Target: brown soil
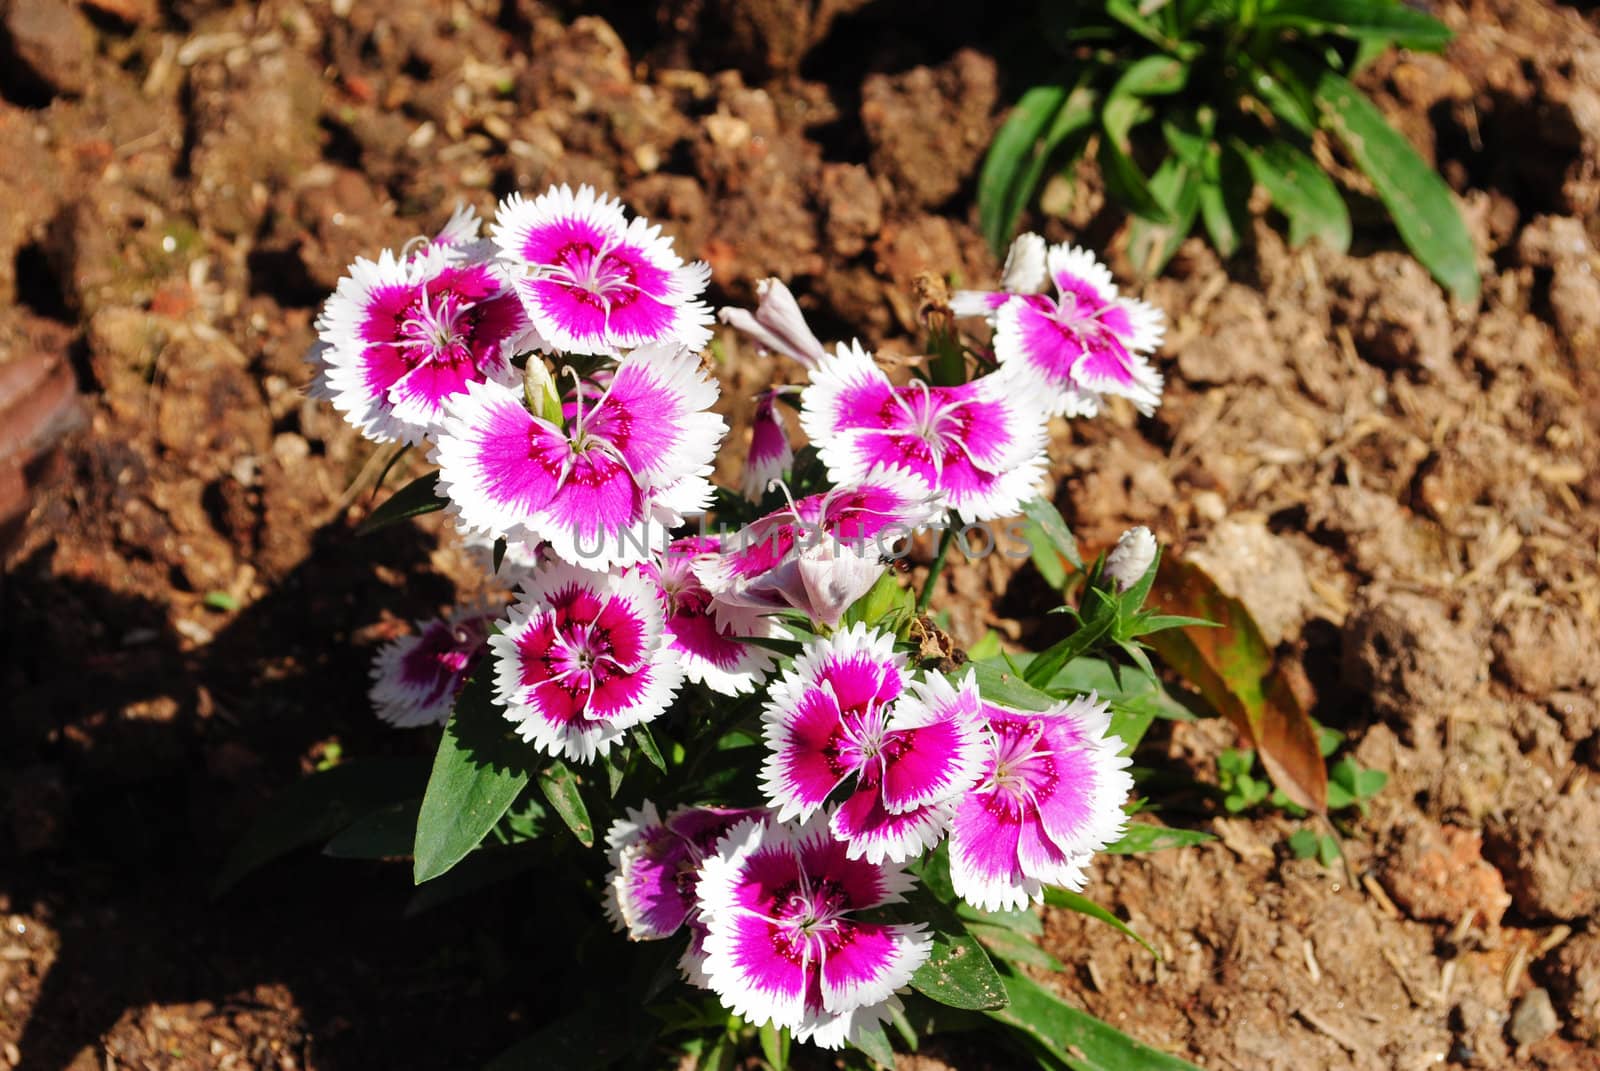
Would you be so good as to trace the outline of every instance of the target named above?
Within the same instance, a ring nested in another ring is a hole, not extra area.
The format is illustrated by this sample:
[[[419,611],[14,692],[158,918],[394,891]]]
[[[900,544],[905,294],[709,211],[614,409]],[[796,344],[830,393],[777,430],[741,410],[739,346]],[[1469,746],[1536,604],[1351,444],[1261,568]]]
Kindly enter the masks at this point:
[[[215,0],[0,0],[0,369],[74,369],[85,425],[5,488],[37,487],[0,596],[7,745],[0,752],[0,1069],[474,1067],[541,1021],[547,972],[508,960],[494,937],[527,924],[526,900],[487,892],[468,913],[401,918],[408,882],[399,869],[294,857],[215,903],[206,894],[222,854],[271,793],[330,754],[426,754],[426,735],[382,731],[362,697],[370,651],[405,620],[449,603],[461,558],[427,522],[356,541],[372,453],[330,410],[303,397],[314,309],[350,259],[431,229],[463,198],[486,210],[504,192],[586,180],[617,192],[714,264],[714,301],[747,301],[763,275],[790,277],[821,333],[906,350],[920,270],[988,281],[997,268],[973,228],[973,173],[1013,85],[955,4],[700,0],[605,6],[610,22],[532,0],[238,5]],[[1487,278],[1479,307],[1453,307],[1363,203],[1353,256],[1289,250],[1268,226],[1228,265],[1193,240],[1145,294],[1169,312],[1167,402],[1153,420],[1125,411],[1057,430],[1058,503],[1091,547],[1140,522],[1205,561],[1312,679],[1318,718],[1350,734],[1358,758],[1392,778],[1346,846],[1346,870],[1291,859],[1281,816],[1226,818],[1204,792],[1178,792],[1162,817],[1219,833],[1206,848],[1098,863],[1090,890],[1163,949],[1162,961],[1082,916],[1050,914],[1047,940],[1070,970],[1049,984],[1129,1032],[1211,1068],[1600,1067],[1600,701],[1600,31],[1593,16],[1553,5],[1502,1],[1438,5],[1460,36],[1444,56],[1389,57],[1367,76],[1376,97],[1462,195]],[[1045,634],[1037,579],[993,561],[951,570],[939,597],[961,642],[996,626],[1011,640]],[[1231,733],[1210,720],[1156,733],[1140,761],[1203,783]],[[1117,226],[1093,194],[1051,236],[1103,242]],[[766,371],[725,337],[722,367],[738,406]],[[997,1067],[996,1058],[954,1049],[906,1066]]]

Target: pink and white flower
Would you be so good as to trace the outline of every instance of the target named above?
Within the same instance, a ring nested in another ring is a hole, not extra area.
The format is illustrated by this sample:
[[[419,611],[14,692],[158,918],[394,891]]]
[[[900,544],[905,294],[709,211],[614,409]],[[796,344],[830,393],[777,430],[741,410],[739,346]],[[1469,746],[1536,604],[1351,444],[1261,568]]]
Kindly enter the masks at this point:
[[[462,609],[450,616],[417,622],[417,633],[388,642],[374,658],[369,695],[379,718],[402,729],[446,722],[458,694],[487,650],[491,618],[480,609]]]
[[[515,381],[511,358],[530,337],[529,323],[517,298],[491,263],[464,259],[449,233],[418,254],[401,258],[386,249],[376,262],[359,257],[328,301],[317,321],[320,346],[315,359],[320,366],[318,390],[364,435],[376,441],[419,442],[443,416],[445,402],[474,383]]]
[[[894,651],[894,636],[858,625],[814,642],[797,657],[791,670],[772,685],[763,718],[769,755],[763,767],[762,788],[780,821],[811,818],[840,787],[853,779],[853,789],[829,820],[833,836],[846,843],[848,857],[901,862],[936,844],[944,831],[953,798],[975,781],[984,757],[977,690],[970,682],[959,692],[944,684],[916,686],[915,698],[908,697],[904,657]]]
[[[697,299],[709,282],[710,267],[700,261],[686,266],[658,227],[641,218],[628,219],[620,202],[583,184],[576,192],[562,184],[531,200],[514,193],[501,202],[491,234],[512,272],[512,282],[534,327],[553,347],[566,352],[610,355],[644,345],[674,344],[698,351],[710,340],[710,308]]]
[[[1046,466],[1046,412],[1033,385],[1014,372],[1001,371],[959,386],[930,386],[919,380],[897,387],[858,344],[844,345],[818,363],[802,396],[801,423],[836,484],[857,483],[875,468],[893,466],[913,473],[928,489],[969,522],[1013,515],[1024,501],[1036,495]]]
[[[1048,249],[1047,270],[1056,294],[958,292],[951,305],[960,315],[989,315],[995,323],[995,356],[1004,364],[1017,364],[1045,382],[1054,393],[1054,413],[1069,415],[1091,415],[1099,410],[1099,395],[1125,396],[1148,415],[1159,403],[1164,382],[1147,359],[1164,337],[1164,319],[1160,311],[1144,302],[1120,295],[1109,270],[1088,250],[1059,244]]]
[[[776,278],[767,278],[757,284],[759,303],[754,315],[742,308],[723,308],[717,313],[722,322],[751,337],[761,351],[771,354],[783,354],[810,369],[825,356],[825,349],[807,324],[792,294],[784,283]]]
[[[703,953],[704,925],[700,922],[697,889],[702,861],[715,854],[718,841],[738,823],[761,816],[761,810],[681,806],[662,821],[654,804],[646,800],[641,810],[628,809],[626,818],[615,821],[606,837],[613,868],[607,880],[605,909],[616,930],[625,930],[632,941],[654,940],[669,937],[686,924],[693,930],[691,943],[679,963],[690,982],[704,987]]]
[[[520,735],[547,754],[587,762],[604,753],[632,726],[649,722],[665,711],[682,682],[682,670],[662,642],[662,608],[658,594],[646,579],[633,574],[596,574],[557,562],[529,578],[501,633],[490,638],[496,673],[496,696]]]
[[[1045,884],[1080,890],[1089,858],[1121,835],[1126,820],[1122,807],[1133,785],[1119,738],[1107,734],[1110,715],[1107,705],[1090,696],[1077,698],[1041,712],[1022,712],[984,702],[989,747],[977,783],[962,794],[949,829],[950,869],[954,891],[972,905],[987,910],[1015,909],[1042,898]]]
[[[799,610],[819,624],[833,626],[852,601],[871,587],[885,570],[884,558],[895,552],[895,544],[939,517],[939,504],[907,473],[883,469],[870,474],[860,485],[804,497],[755,521],[722,540],[722,554],[696,564],[695,571],[714,598],[713,609],[720,620],[741,621],[750,615]]]
[[[758,398],[751,425],[751,440],[741,486],[741,495],[753,502],[759,502],[774,480],[787,477],[793,465],[794,456],[783,419],[777,408],[778,390],[768,390]]]
[[[683,514],[705,510],[711,498],[710,465],[726,428],[721,418],[709,410],[718,393],[692,353],[673,345],[636,348],[618,365],[596,401],[593,385],[580,385],[560,427],[528,411],[520,391],[495,384],[476,385],[450,402],[433,457],[440,468],[440,486],[465,526],[514,539],[547,541],[558,558],[598,569],[643,562],[662,546],[666,530],[682,522]]]
[[[717,855],[705,861],[698,888],[706,928],[704,970],[710,988],[747,1023],[791,1029],[796,1039],[835,1049],[887,1018],[900,1006],[894,991],[906,985],[931,952],[932,940],[921,924],[866,923],[854,914],[901,900],[914,881],[901,868],[848,859],[843,845],[833,840],[820,820],[798,829],[769,820],[744,822],[721,840]]]
[[[670,543],[658,561],[644,563],[637,568],[657,584],[664,605],[664,636],[668,649],[680,660],[686,679],[726,696],[752,692],[771,670],[775,660],[771,652],[747,640],[774,634],[774,626],[750,614],[738,629],[711,613],[712,596],[694,571],[696,563],[717,555],[721,545],[717,536],[689,536]]]

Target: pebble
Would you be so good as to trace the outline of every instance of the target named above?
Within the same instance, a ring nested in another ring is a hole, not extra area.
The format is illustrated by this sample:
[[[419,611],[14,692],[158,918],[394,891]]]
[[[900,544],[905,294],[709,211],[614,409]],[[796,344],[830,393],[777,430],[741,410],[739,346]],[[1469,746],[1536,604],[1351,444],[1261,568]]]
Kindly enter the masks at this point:
[[[1552,1035],[1560,1025],[1549,994],[1543,987],[1529,990],[1519,1001],[1510,1018],[1509,1032],[1512,1039],[1519,1047],[1532,1045]]]

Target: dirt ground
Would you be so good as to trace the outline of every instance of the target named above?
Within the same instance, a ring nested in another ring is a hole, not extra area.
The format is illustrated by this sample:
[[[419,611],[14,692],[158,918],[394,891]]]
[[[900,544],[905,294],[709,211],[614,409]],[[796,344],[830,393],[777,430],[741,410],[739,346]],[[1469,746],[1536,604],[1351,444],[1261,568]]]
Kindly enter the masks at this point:
[[[915,318],[910,280],[929,268],[982,284],[997,270],[974,229],[973,176],[1013,85],[992,32],[951,3],[847,0],[676,0],[575,9],[523,0],[231,4],[206,0],[0,0],[0,368],[70,367],[82,394],[78,428],[49,462],[29,470],[33,504],[1,589],[0,1069],[473,1067],[538,1024],[549,979],[485,936],[527,925],[517,894],[484,893],[465,915],[401,917],[410,888],[400,869],[296,856],[214,903],[207,894],[221,857],[274,790],[336,755],[428,754],[430,739],[379,727],[362,696],[373,646],[451,600],[460,554],[429,522],[356,541],[372,454],[331,410],[304,397],[312,317],[349,260],[435,228],[455,206],[568,180],[612,189],[713,265],[713,301],[747,301],[764,275],[789,277],[821,333],[904,350]],[[1271,226],[1227,265],[1194,240],[1144,293],[1169,313],[1166,404],[1149,420],[1126,409],[1056,430],[1058,504],[1090,547],[1139,522],[1206,565],[1313,682],[1316,712],[1391,780],[1346,844],[1347,870],[1291,858],[1282,816],[1228,817],[1195,787],[1163,796],[1165,820],[1219,833],[1205,848],[1099,862],[1089,890],[1163,949],[1161,961],[1081,915],[1049,914],[1046,943],[1070,968],[1049,984],[1126,1031],[1212,1069],[1600,1068],[1600,175],[1600,19],[1568,7],[1502,0],[1436,6],[1459,35],[1445,55],[1386,58],[1365,83],[1461,195],[1486,277],[1479,306],[1452,305],[1359,198],[1352,255],[1288,249]],[[995,560],[951,570],[937,598],[963,643],[994,627],[1020,641],[1045,629],[1036,577]],[[1153,733],[1138,759],[1180,785],[1211,781],[1229,730],[1209,720]],[[1117,247],[1118,224],[1087,173],[1066,220],[1038,221],[1049,236]],[[903,1061],[920,1071],[1006,1066],[1000,1057],[952,1049]],[[722,367],[734,393],[766,373],[725,336]]]

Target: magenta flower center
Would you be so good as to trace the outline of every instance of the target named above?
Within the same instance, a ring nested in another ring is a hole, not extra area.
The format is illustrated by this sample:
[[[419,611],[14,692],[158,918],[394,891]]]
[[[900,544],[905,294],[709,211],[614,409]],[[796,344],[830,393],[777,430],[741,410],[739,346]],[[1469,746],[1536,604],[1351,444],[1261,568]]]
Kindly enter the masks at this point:
[[[1034,803],[1034,785],[1052,777],[1051,752],[1040,747],[1043,731],[1035,724],[1008,721],[994,723],[995,763],[991,790],[1016,813],[1023,811],[1027,805]]]
[[[430,296],[424,286],[398,327],[400,337],[394,343],[411,364],[420,364],[429,361],[452,364],[472,360],[470,341],[476,318],[473,314],[473,306],[458,295],[447,291]]]
[[[848,932],[847,920],[842,917],[849,908],[849,899],[843,888],[834,882],[824,880],[814,885],[802,874],[800,880],[779,890],[775,896],[769,921],[773,924],[776,947],[780,954],[794,963],[818,964],[825,958],[827,951],[843,944]]]
[[[639,291],[635,266],[616,254],[610,242],[598,249],[590,243],[574,240],[558,250],[552,262],[541,266],[541,275],[563,285],[574,299],[607,312],[629,305],[637,298]]]

